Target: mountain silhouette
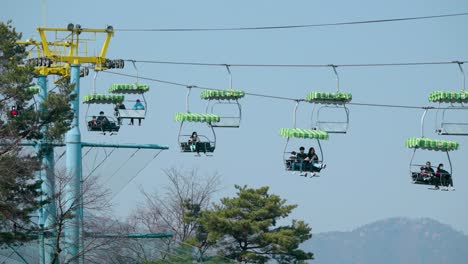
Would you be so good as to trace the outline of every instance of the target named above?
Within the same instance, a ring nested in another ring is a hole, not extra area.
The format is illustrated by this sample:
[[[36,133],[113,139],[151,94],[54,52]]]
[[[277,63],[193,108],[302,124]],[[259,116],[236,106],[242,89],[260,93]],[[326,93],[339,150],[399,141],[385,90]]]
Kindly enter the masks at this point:
[[[398,264],[468,264],[468,237],[449,226],[428,218],[411,219],[407,218],[391,218],[365,225],[349,232],[331,232],[315,234],[312,239],[303,244],[303,248],[314,253],[315,259],[309,263],[320,264]]]

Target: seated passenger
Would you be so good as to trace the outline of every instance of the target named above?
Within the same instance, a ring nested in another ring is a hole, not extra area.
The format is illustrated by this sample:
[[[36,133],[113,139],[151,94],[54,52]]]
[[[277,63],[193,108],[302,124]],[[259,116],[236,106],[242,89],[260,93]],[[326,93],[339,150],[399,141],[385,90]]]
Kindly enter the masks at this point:
[[[144,106],[139,99],[137,99],[135,104],[132,108],[132,110],[144,110],[145,108]],[[130,125],[133,125],[134,123],[134,118],[131,118]],[[140,127],[141,125],[141,118],[138,118],[139,124]]]
[[[449,172],[443,169],[444,168],[442,163],[440,163],[435,174],[440,180],[441,183],[444,188],[447,188],[448,191],[450,185],[450,190],[454,190],[452,178]],[[439,189],[437,182],[436,183],[435,189]]]
[[[421,179],[424,181],[431,181],[432,177],[434,177],[434,171],[431,166],[431,162],[429,161],[427,161],[426,164],[426,166],[421,167],[421,171],[420,176],[421,174]]]
[[[103,111],[100,111],[99,116],[97,118],[97,122],[98,126],[100,126],[102,131],[104,131],[109,130],[110,126],[110,122],[106,116],[105,116]]]
[[[294,150],[293,152],[292,150],[291,155],[286,161],[286,166],[287,170],[292,170],[292,165],[296,162],[297,158],[297,154]]]
[[[307,173],[306,172],[302,172],[307,168],[305,168],[306,164],[305,159],[307,158],[307,154],[305,153],[305,149],[302,145],[299,149],[299,153],[296,154],[296,161],[293,165],[293,170],[297,170],[297,167],[299,167],[300,172],[299,176],[303,176],[306,177],[307,175]]]
[[[120,114],[119,110],[125,110],[126,108],[124,104],[122,103],[118,103],[115,105],[114,112],[115,110],[114,115],[115,115],[117,119],[118,125],[121,125],[121,121]]]
[[[326,165],[319,162],[319,158],[317,154],[316,155],[315,150],[312,146],[309,150],[309,151],[305,160],[308,161],[308,167],[310,170],[312,172],[310,177],[313,177],[317,174],[314,172],[320,172],[321,170],[322,169],[326,167]]]
[[[88,122],[88,127],[92,128],[97,127],[98,123],[97,118],[96,116],[93,116],[91,121]]]
[[[198,138],[197,132],[194,131],[190,137],[189,136],[188,143],[189,147],[192,152],[196,151],[197,153],[198,156],[200,151],[201,146],[201,142],[199,136]],[[206,155],[206,148],[204,148],[203,151]]]

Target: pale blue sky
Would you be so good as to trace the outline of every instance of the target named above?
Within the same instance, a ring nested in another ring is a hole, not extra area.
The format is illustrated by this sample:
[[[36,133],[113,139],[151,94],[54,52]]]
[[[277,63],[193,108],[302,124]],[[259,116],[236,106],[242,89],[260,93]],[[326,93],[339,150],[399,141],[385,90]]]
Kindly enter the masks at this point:
[[[150,83],[152,89],[148,95],[149,113],[142,127],[123,127],[119,136],[109,137],[88,133],[82,126],[83,141],[102,142],[156,143],[169,146],[170,150],[164,152],[116,196],[116,213],[122,217],[142,200],[138,185],[148,191],[163,190],[165,180],[161,169],[173,167],[196,168],[205,173],[220,172],[224,188],[218,196],[232,195],[236,184],[258,187],[268,185],[273,191],[298,206],[291,217],[305,219],[313,228],[313,232],[348,230],[375,220],[393,216],[432,217],[468,234],[468,211],[465,203],[468,199],[468,179],[464,169],[467,163],[467,137],[446,137],[461,142],[460,150],[453,153],[455,192],[436,192],[409,183],[408,166],[411,152],[403,146],[408,137],[419,136],[420,110],[377,108],[350,106],[351,116],[350,132],[346,135],[333,135],[323,144],[327,166],[321,178],[307,179],[286,173],[281,162],[285,140],[278,135],[280,127],[290,127],[294,103],[248,96],[242,99],[244,118],[240,129],[217,130],[217,147],[214,158],[197,158],[178,152],[177,142],[178,124],[172,120],[175,112],[185,111],[185,89],[164,84]],[[117,32],[110,45],[108,54],[110,58],[231,63],[336,64],[468,60],[467,16],[450,18],[364,25],[267,31],[217,32]],[[47,1],[47,26],[64,27],[70,22],[80,24],[84,27],[99,28],[109,24],[117,28],[239,27],[293,24],[309,24],[468,12],[468,2],[459,0],[430,1],[426,0],[408,1],[191,1]],[[435,66],[339,68],[342,90],[353,94],[353,102],[428,105],[427,96],[432,90],[460,90],[460,76],[456,65]],[[250,92],[301,98],[311,90],[333,91],[335,84],[333,72],[327,68],[232,68],[235,88]],[[169,65],[138,64],[141,76],[211,87],[228,88],[226,69]],[[41,1],[4,0],[0,12],[0,21],[12,19],[17,30],[24,33],[24,38],[37,37],[35,28],[42,24]],[[153,153],[143,152],[125,169],[108,183],[111,188],[118,189]],[[112,82],[134,82],[133,79],[102,73],[98,79],[98,91],[104,92]],[[130,153],[121,151],[99,172],[103,175],[113,173]],[[312,105],[302,103],[299,109],[298,127],[308,127]],[[204,112],[205,103],[198,99],[199,91],[193,91],[192,112]],[[82,95],[91,91],[92,75],[81,80]],[[434,112],[428,115],[427,137],[440,137],[433,133]],[[421,160],[430,159],[435,163],[445,158],[431,153],[420,153]],[[129,64],[121,73],[135,74]],[[92,165],[88,159],[84,167]],[[316,142],[305,142],[306,147]]]

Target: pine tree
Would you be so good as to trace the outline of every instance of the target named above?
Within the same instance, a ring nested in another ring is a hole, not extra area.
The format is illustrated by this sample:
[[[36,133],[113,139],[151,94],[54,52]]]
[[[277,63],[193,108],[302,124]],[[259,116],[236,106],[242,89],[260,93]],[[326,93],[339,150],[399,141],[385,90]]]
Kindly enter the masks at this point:
[[[251,263],[266,263],[272,260],[282,263],[305,263],[305,261],[313,258],[313,254],[299,249],[299,245],[311,237],[311,229],[304,221],[292,220],[291,225],[277,226],[278,221],[288,216],[297,205],[287,205],[285,200],[276,195],[268,193],[269,187],[262,187],[258,189],[236,186],[238,192],[235,198],[223,198],[220,203],[211,210],[206,210],[201,213],[200,223],[208,233],[208,241],[215,242],[222,255],[226,257],[240,262]]]
[[[41,195],[40,188],[41,182],[35,179],[34,173],[41,169],[40,161],[43,151],[51,151],[50,146],[45,146],[38,155],[29,153],[22,148],[20,143],[26,140],[34,141],[39,139],[49,142],[60,140],[69,128],[73,114],[69,103],[72,86],[65,82],[57,84],[58,92],[51,92],[44,100],[42,106],[45,111],[39,111],[41,106],[35,104],[34,95],[29,88],[33,85],[34,67],[24,62],[27,55],[25,47],[16,43],[21,38],[21,34],[14,29],[10,22],[4,23],[0,21],[0,243],[11,243],[28,239],[28,233],[34,231],[34,226],[31,222],[31,214],[44,203],[38,199]]]

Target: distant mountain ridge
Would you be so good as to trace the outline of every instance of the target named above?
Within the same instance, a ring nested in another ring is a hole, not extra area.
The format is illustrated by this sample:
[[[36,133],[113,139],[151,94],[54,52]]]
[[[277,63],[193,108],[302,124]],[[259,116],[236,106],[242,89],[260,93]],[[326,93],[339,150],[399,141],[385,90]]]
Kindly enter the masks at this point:
[[[303,244],[303,248],[312,251],[316,259],[310,262],[316,264],[396,264],[445,264],[468,264],[468,236],[454,229],[450,226],[428,218],[411,219],[407,218],[390,218],[365,225],[349,232],[327,232],[313,235],[312,239]]]

